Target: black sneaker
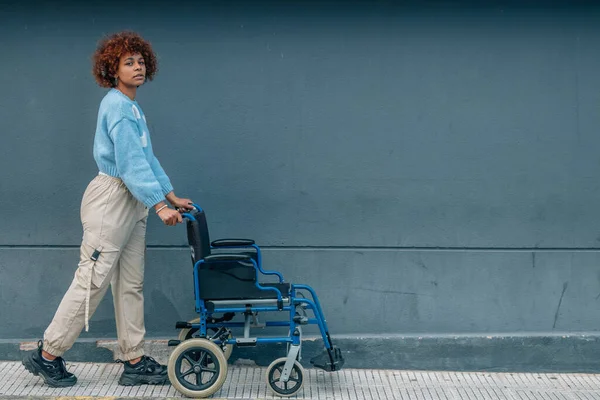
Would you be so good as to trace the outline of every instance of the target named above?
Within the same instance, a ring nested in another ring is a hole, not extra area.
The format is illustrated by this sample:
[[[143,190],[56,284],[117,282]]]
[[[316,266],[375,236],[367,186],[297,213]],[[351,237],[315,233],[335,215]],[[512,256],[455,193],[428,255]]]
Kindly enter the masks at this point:
[[[167,367],[158,363],[153,358],[144,355],[138,363],[132,364],[128,361],[123,362],[124,361],[117,360],[117,362],[121,362],[124,364],[124,369],[119,381],[119,385],[130,386],[145,384],[161,385],[169,383],[167,372]]]
[[[77,381],[77,378],[66,370],[66,364],[63,358],[59,356],[52,361],[43,360],[42,353],[42,341],[38,341],[38,349],[28,352],[24,357],[22,363],[28,371],[37,376],[41,376],[47,385],[54,388],[69,387],[75,385]]]

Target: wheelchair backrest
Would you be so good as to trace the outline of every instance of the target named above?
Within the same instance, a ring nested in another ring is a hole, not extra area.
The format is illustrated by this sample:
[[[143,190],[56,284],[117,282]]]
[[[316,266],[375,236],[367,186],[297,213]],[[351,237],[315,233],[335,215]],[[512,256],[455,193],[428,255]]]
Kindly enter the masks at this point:
[[[198,261],[211,254],[210,245],[210,241],[206,217],[204,211],[195,210],[191,213],[195,219],[195,221],[187,219],[187,228],[188,242],[192,255],[192,263],[194,264]]]

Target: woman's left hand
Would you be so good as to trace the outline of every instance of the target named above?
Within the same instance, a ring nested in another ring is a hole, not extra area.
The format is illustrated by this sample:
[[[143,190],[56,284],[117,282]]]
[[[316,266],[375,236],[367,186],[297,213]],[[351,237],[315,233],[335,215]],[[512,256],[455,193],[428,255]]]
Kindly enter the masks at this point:
[[[186,212],[193,210],[193,202],[191,199],[174,197],[170,202],[174,208],[178,209],[181,213]]]

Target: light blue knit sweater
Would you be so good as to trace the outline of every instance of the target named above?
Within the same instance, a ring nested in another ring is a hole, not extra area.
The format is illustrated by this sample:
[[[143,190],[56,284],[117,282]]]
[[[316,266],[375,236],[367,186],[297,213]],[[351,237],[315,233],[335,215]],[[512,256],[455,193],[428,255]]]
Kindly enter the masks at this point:
[[[93,152],[94,157],[100,172],[122,179],[134,197],[150,208],[165,199],[165,195],[169,193],[173,188],[168,177],[153,153],[149,132],[146,122],[146,118],[137,102],[129,99],[126,95],[115,89],[111,89],[102,100],[99,109]]]

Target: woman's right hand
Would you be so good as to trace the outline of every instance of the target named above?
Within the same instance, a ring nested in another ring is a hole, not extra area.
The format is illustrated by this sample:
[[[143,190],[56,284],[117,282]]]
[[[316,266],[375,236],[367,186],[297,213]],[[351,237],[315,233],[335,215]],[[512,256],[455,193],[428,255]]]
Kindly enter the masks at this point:
[[[182,218],[181,213],[175,210],[168,208],[164,208],[158,212],[158,215],[165,225],[170,226],[174,226],[178,223],[182,223]]]

